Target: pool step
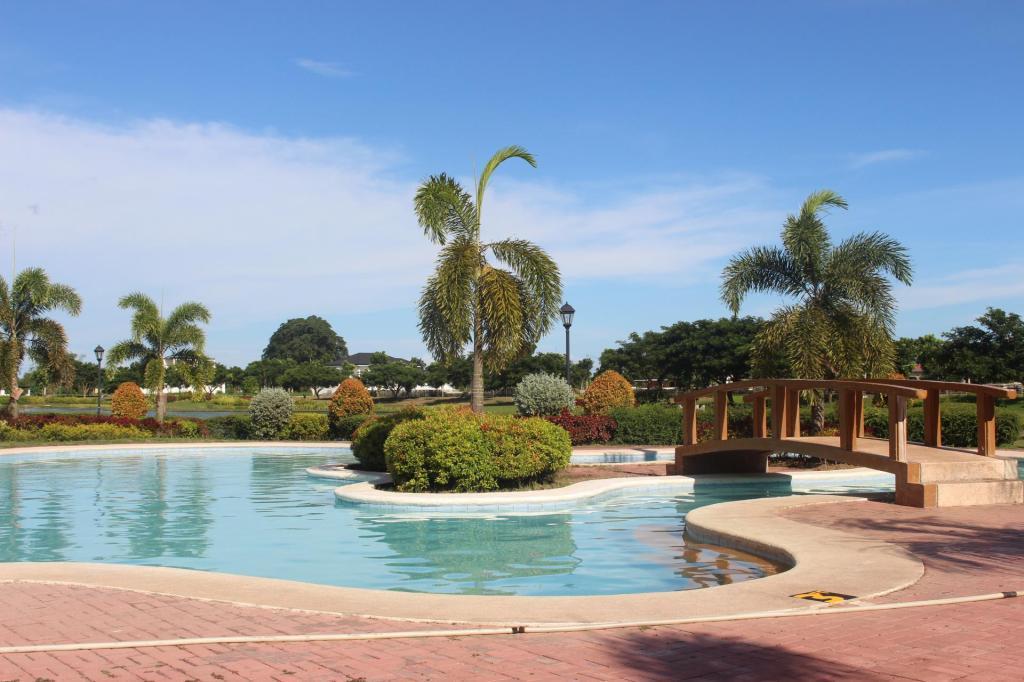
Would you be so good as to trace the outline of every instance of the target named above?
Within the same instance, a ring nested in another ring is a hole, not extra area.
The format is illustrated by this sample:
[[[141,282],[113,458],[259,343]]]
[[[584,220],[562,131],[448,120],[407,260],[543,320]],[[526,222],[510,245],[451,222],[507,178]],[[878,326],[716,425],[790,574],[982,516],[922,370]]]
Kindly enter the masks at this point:
[[[934,483],[935,505],[940,507],[1003,504],[1024,504],[1024,481],[1018,480],[991,479],[987,480],[963,481],[944,481]]]
[[[919,483],[966,482],[985,480],[1000,480],[1013,481],[1017,479],[1017,465],[1016,460],[977,457],[972,461],[946,462],[923,462],[919,464]]]

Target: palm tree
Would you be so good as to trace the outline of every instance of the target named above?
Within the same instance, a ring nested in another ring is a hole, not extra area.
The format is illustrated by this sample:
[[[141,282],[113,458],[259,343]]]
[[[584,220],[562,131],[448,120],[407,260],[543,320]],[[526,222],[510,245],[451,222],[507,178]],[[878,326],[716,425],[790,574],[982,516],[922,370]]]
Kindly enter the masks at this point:
[[[204,360],[205,333],[198,323],[209,323],[210,313],[204,305],[196,302],[187,302],[180,305],[164,318],[160,307],[148,296],[138,291],[121,298],[118,304],[120,308],[134,311],[131,322],[131,338],[116,344],[109,352],[110,364],[115,365],[128,361],[144,361],[144,382],[157,395],[157,419],[162,423],[166,415],[165,373],[167,360],[178,360],[194,363]]]
[[[27,355],[37,366],[64,384],[73,378],[74,363],[67,351],[67,337],[64,327],[56,321],[44,315],[50,311],[62,310],[75,317],[81,311],[82,299],[70,286],[50,281],[45,271],[39,268],[28,268],[15,275],[11,286],[0,276],[0,372],[4,386],[10,395],[6,414],[17,419],[19,401],[22,391],[17,383],[21,365]]]
[[[535,167],[534,157],[522,147],[510,146],[496,152],[485,166],[477,182],[475,201],[454,179],[443,173],[429,178],[419,186],[414,202],[418,221],[431,241],[442,246],[434,273],[427,281],[419,301],[420,329],[427,347],[438,361],[449,362],[460,357],[470,344],[472,349],[471,407],[476,413],[483,410],[483,370],[499,371],[524,352],[532,348],[549,329],[557,315],[562,290],[559,268],[543,249],[527,240],[511,239],[484,243],[481,238],[481,209],[484,193],[493,172],[507,159],[518,158]],[[488,262],[488,252],[508,269],[497,268]]]
[[[782,247],[764,246],[750,248],[731,258],[722,275],[721,298],[737,315],[744,297],[751,292],[775,293],[794,300],[776,310],[755,341],[755,356],[763,361],[778,353],[784,358],[795,378],[816,379],[886,375],[894,370],[895,351],[892,339],[896,306],[888,276],[908,286],[912,280],[912,268],[905,246],[881,232],[857,233],[834,247],[821,216],[831,207],[847,209],[847,202],[834,191],[820,190],[807,197],[798,215],[789,215],[782,228]],[[816,427],[824,425],[819,395],[813,397]]]

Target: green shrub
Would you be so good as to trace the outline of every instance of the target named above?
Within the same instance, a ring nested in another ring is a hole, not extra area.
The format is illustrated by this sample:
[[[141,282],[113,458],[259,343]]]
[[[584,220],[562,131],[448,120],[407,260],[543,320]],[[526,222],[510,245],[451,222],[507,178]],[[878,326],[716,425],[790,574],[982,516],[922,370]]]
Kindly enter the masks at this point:
[[[342,417],[332,418],[328,417],[329,421],[329,437],[333,440],[351,440],[358,428],[368,420],[373,419],[372,415],[363,413],[365,414],[353,414]]]
[[[405,409],[379,417],[368,417],[360,415],[363,419],[361,425],[355,429],[352,438],[352,450],[355,457],[365,469],[376,471],[387,471],[384,449],[385,442],[392,431],[398,424],[413,420],[423,419],[425,415],[422,410],[412,409]]]
[[[403,422],[393,429],[384,446],[387,467],[399,491],[453,490],[460,492],[493,490],[503,485],[515,485],[547,477],[567,464],[571,455],[571,445],[568,434],[564,429],[539,418],[516,419],[511,417],[479,416],[467,411],[453,410],[434,410],[421,419]]]
[[[245,440],[251,438],[252,428],[251,418],[247,415],[228,415],[204,419],[211,438],[229,440]]]
[[[323,441],[328,439],[328,420],[326,414],[297,413],[293,415],[289,423],[282,433],[282,437],[287,440],[306,441]]]
[[[952,447],[969,448],[977,447],[977,420],[975,405],[954,403],[941,405],[942,444]],[[998,445],[1012,445],[1019,437],[1021,427],[1020,420],[1017,414],[1011,411],[996,409],[996,439]],[[865,413],[864,421],[867,434],[880,438],[888,438],[888,410],[868,409]],[[908,440],[922,443],[924,434],[924,424],[923,411],[920,407],[908,410],[907,421]]]
[[[534,373],[525,376],[516,386],[514,392],[514,402],[519,414],[525,416],[551,416],[560,414],[564,410],[571,409],[575,404],[575,394],[573,390],[563,378],[545,373]]]
[[[265,388],[251,400],[249,412],[252,423],[252,437],[256,439],[268,440],[279,439],[291,420],[294,409],[293,399],[287,392],[279,388]]]
[[[134,427],[119,426],[111,424],[90,424],[74,425],[58,424],[54,423],[46,425],[36,431],[24,431],[17,429],[13,431],[20,431],[25,436],[14,440],[69,441],[144,439],[151,438],[153,434],[147,431]]]
[[[182,419],[177,421],[178,431],[178,436],[185,438],[196,438],[200,437],[201,433],[200,425],[196,421]]]
[[[634,407],[621,407],[610,410],[609,415],[615,420],[617,427],[612,442],[618,444],[655,445],[672,445],[680,442],[682,425],[682,410],[675,406],[664,404],[647,404]]]

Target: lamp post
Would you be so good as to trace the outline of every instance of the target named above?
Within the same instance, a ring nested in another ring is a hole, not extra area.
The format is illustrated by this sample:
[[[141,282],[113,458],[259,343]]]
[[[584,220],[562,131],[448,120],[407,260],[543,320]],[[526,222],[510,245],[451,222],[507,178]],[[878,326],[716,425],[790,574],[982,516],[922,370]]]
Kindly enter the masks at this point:
[[[571,376],[570,345],[570,328],[572,324],[575,311],[573,307],[566,302],[560,309],[560,314],[563,325],[565,329],[566,342],[565,359],[565,375],[566,381],[570,386],[572,385]]]
[[[97,345],[94,351],[98,366],[97,375],[97,416],[101,416],[102,379],[102,361],[105,350],[101,345]]]

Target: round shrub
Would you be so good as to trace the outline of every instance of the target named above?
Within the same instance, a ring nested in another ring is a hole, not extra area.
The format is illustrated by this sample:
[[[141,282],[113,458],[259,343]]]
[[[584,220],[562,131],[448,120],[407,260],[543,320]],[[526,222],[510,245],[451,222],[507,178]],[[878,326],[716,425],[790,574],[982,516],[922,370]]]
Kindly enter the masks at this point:
[[[354,432],[352,438],[352,450],[355,457],[365,469],[373,471],[386,471],[384,448],[385,441],[397,425],[407,421],[423,419],[425,414],[420,410],[410,408],[378,417],[371,417],[365,420]]]
[[[516,386],[514,392],[514,402],[519,414],[525,416],[548,416],[560,414],[564,410],[569,409],[575,405],[575,395],[573,389],[567,384],[563,378],[544,373],[535,373],[525,376]]]
[[[568,433],[564,429],[539,418],[518,419],[510,416],[479,416],[467,411],[451,410],[434,410],[421,419],[405,422],[394,427],[384,446],[387,468],[399,491],[453,490],[459,492],[494,490],[503,486],[513,486],[548,477],[568,464],[571,453],[571,444]]]
[[[294,409],[293,399],[287,392],[279,388],[265,388],[252,399],[249,410],[252,428],[252,437],[257,439],[272,440],[280,437],[291,420]]]
[[[282,437],[287,440],[308,441],[323,441],[328,439],[328,420],[326,415],[309,413],[295,413],[284,430]]]
[[[139,386],[133,382],[123,382],[116,389],[111,397],[111,412],[113,416],[134,419],[142,419],[148,411],[148,403],[144,394]]]
[[[596,377],[584,392],[582,403],[586,414],[607,414],[609,410],[618,407],[631,407],[635,405],[636,399],[633,387],[622,375],[612,370],[606,370]]]
[[[351,424],[351,420],[345,421],[349,417],[356,415],[368,415],[372,413],[374,408],[373,400],[365,386],[358,378],[350,377],[342,381],[332,395],[328,404],[328,418],[331,437],[337,439],[351,437],[354,427],[347,433],[343,433],[347,425]]]

